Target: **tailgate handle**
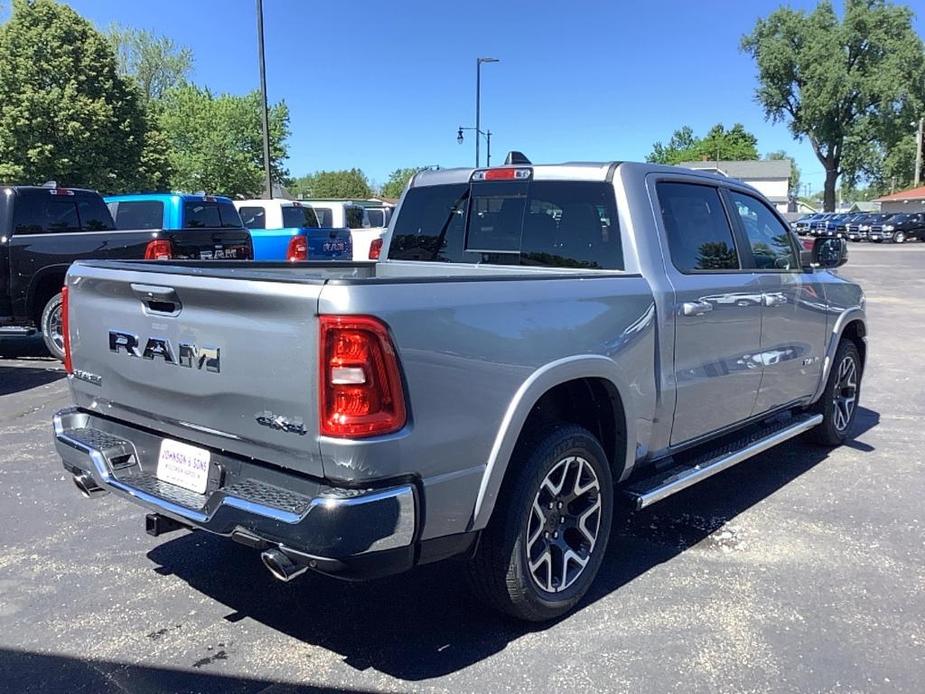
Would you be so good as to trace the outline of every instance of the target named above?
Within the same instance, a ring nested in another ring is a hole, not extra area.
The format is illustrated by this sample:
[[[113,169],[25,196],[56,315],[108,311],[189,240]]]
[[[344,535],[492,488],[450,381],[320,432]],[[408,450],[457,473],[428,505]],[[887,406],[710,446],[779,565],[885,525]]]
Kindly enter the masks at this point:
[[[167,287],[132,283],[131,288],[134,293],[141,301],[147,310],[154,313],[168,315],[176,315],[180,312],[182,305],[175,289]]]

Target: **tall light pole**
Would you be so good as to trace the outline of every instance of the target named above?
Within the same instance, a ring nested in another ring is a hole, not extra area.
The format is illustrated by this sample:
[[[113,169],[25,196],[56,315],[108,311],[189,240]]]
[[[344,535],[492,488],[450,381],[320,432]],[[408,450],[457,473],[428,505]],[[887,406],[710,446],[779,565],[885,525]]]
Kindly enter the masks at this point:
[[[475,138],[476,168],[480,166],[479,148],[480,144],[479,138],[480,128],[480,71],[482,63],[491,63],[500,62],[499,59],[491,57],[477,57],[477,64],[476,100],[476,119],[475,128],[477,133]]]
[[[258,44],[260,80],[262,103],[263,154],[264,162],[265,186],[265,199],[272,199],[272,187],[269,130],[265,62],[263,16],[263,0],[256,0]]]
[[[923,135],[923,128],[925,128],[925,118],[920,118],[918,122],[916,141],[916,153],[914,177],[914,187],[918,187],[920,183],[920,176],[922,161]]]

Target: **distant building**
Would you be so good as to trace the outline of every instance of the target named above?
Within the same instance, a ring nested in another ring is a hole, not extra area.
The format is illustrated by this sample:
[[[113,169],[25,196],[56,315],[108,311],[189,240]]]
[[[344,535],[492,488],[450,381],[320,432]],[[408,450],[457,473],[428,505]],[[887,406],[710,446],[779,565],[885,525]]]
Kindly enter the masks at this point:
[[[880,203],[882,212],[887,213],[910,212],[921,212],[925,211],[925,186],[911,189],[895,193],[878,198],[874,201]]]
[[[773,203],[779,212],[787,213],[790,203],[790,185],[791,163],[789,159],[775,160],[709,161],[684,162],[678,165],[691,169],[707,171],[740,180],[754,187]]]

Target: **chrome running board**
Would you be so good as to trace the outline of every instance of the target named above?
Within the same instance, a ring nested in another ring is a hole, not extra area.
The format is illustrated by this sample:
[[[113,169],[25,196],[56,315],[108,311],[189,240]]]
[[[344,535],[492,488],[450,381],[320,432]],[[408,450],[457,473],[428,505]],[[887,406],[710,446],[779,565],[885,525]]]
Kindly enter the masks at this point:
[[[727,444],[718,450],[709,451],[686,464],[680,464],[662,471],[651,477],[632,483],[624,489],[624,493],[634,502],[636,509],[642,509],[691,486],[728,468],[805,432],[821,423],[824,418],[821,414],[801,416],[788,420],[784,425],[762,430]]]

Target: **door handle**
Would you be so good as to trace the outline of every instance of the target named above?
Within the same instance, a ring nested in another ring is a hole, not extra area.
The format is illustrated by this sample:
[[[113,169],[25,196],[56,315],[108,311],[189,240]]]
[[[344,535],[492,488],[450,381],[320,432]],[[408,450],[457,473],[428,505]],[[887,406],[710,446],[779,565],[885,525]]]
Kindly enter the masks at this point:
[[[697,301],[693,302],[684,302],[682,305],[682,313],[686,316],[698,316],[713,311],[713,307],[712,303],[705,301]]]
[[[131,283],[131,289],[136,296],[149,311],[160,314],[173,315],[178,314],[182,307],[182,305],[175,289],[169,287],[165,287]]]

